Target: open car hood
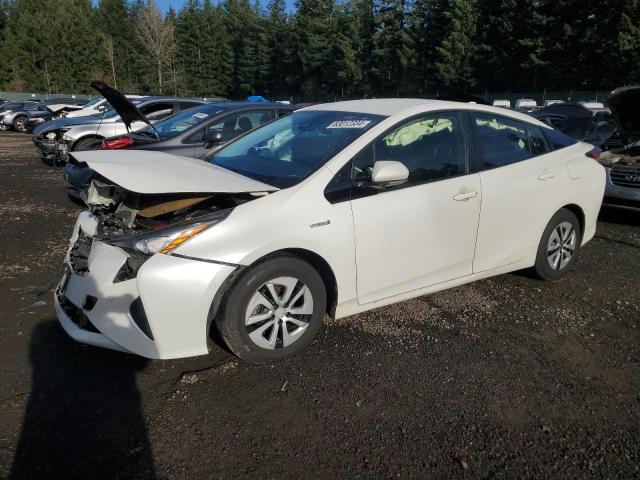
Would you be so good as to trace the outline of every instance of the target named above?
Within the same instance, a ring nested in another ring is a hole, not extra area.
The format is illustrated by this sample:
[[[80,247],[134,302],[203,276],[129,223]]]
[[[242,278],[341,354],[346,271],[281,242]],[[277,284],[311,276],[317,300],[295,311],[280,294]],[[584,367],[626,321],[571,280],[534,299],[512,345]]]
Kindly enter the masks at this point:
[[[79,162],[85,163],[103,177],[129,191],[142,194],[189,193],[242,193],[275,191],[279,189],[201,160],[157,152],[138,150],[117,151],[113,149],[105,151],[88,151],[72,152],[71,155]]]
[[[141,121],[147,124],[153,129],[152,125],[145,115],[130,101],[122,93],[103,82],[95,80],[91,84],[92,88],[99,92],[109,103],[119,115],[129,132],[132,123],[136,121]]]
[[[79,110],[83,108],[84,107],[80,105],[70,104],[52,104],[54,105],[50,105],[46,106],[47,111],[48,111],[55,114],[63,110],[68,111],[75,110]]]
[[[633,141],[640,138],[640,86],[635,86],[631,87],[624,87],[616,89],[611,93],[607,103],[618,125],[619,131],[623,136],[629,140]]]

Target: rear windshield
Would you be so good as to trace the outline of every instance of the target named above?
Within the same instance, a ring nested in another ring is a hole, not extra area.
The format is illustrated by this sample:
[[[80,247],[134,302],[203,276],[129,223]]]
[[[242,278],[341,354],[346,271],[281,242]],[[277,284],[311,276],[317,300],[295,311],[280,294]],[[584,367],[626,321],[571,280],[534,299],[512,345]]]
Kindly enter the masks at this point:
[[[578,142],[563,133],[553,129],[547,128],[542,128],[543,131],[551,150],[558,150],[572,145]]]

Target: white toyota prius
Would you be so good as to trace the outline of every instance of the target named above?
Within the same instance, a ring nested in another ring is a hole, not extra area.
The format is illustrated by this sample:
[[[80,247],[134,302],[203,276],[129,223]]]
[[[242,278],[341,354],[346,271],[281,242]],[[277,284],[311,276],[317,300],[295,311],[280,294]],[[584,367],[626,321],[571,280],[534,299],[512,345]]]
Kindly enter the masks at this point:
[[[63,276],[54,297],[59,321],[70,336],[80,342],[159,359],[207,354],[211,331],[215,328],[231,351],[248,362],[265,363],[298,353],[312,342],[326,315],[342,317],[506,272],[530,268],[542,279],[557,280],[571,268],[584,244],[593,237],[605,186],[605,169],[593,159],[593,146],[575,141],[524,114],[482,105],[415,99],[377,99],[325,104],[303,109],[243,135],[204,161],[145,151],[95,151],[74,153],[75,159],[98,173],[85,197],[89,209],[80,214],[72,234]]]

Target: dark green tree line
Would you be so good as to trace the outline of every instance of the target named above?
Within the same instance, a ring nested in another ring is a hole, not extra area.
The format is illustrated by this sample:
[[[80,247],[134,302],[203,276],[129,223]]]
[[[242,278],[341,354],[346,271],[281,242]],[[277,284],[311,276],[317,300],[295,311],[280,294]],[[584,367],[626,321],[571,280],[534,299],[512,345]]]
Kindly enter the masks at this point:
[[[0,0],[0,89],[18,91],[89,93],[89,81],[100,78],[130,93],[161,93],[238,98],[257,93],[275,99],[287,98],[321,100],[374,96],[427,95],[449,92],[602,89],[640,83],[640,0],[611,0],[605,3],[597,0],[298,0],[290,11],[285,0],[188,0],[179,10],[160,15],[153,0]]]

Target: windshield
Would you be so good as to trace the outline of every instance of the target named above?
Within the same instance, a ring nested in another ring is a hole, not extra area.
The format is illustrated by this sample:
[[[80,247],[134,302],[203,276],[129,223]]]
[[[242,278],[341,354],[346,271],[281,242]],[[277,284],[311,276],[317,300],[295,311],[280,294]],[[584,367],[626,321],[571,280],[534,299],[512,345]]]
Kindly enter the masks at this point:
[[[358,137],[385,118],[384,116],[356,113],[313,110],[297,112],[268,124],[251,132],[218,151],[209,161],[214,164],[279,188],[289,188],[305,179]]]
[[[209,106],[205,105],[201,105],[184,111],[178,114],[159,122],[154,126],[161,140],[170,138],[180,133],[193,126],[198,124],[222,111],[222,109],[213,109]],[[138,133],[143,133],[155,137],[155,134],[151,128],[147,128]]]
[[[25,110],[45,110],[46,104],[45,102],[39,102],[39,103],[28,105],[25,108]]]

